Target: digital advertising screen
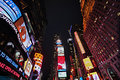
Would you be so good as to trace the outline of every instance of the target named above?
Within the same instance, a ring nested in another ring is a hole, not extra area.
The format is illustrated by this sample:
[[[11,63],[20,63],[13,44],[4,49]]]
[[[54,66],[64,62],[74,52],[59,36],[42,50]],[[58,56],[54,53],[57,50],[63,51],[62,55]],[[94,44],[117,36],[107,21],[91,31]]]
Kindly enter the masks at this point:
[[[98,76],[97,72],[94,72],[90,73],[91,76],[92,74],[93,79],[96,80],[100,80],[99,76]],[[88,73],[89,78],[90,76],[89,75]]]
[[[31,43],[29,35],[24,21],[22,16],[21,18],[16,21],[18,22],[15,22],[15,26],[17,27],[20,37],[21,40],[27,51],[29,51],[29,50],[32,45],[32,43]]]
[[[26,61],[25,74],[28,76],[30,76],[30,74],[32,70],[32,63],[28,60]]]
[[[14,22],[19,18],[20,18],[22,14],[21,14],[20,10],[15,3],[11,0],[0,0],[0,9],[1,7],[0,13],[4,14],[13,22]]]
[[[83,62],[85,66],[86,70],[89,70],[94,68],[91,61],[89,57],[84,59],[83,58]]]
[[[58,56],[58,71],[66,71],[66,65],[65,60],[65,56]]]
[[[34,72],[35,70],[39,73],[40,73],[42,65],[43,59],[43,55],[40,53],[35,53],[34,58],[35,64],[33,70]]]
[[[57,45],[63,44],[62,43],[60,39],[59,38],[56,42]]]
[[[60,53],[64,53],[64,47],[62,46],[63,47],[58,47],[57,49],[58,55]]]
[[[59,78],[63,78],[67,77],[67,73],[65,72],[58,72],[58,76]]]

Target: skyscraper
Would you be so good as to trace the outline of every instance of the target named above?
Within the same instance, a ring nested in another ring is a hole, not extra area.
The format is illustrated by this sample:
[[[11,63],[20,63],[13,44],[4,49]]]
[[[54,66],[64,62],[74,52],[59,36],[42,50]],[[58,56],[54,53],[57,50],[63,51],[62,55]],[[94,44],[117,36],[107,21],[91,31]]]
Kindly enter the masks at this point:
[[[120,14],[120,2],[117,0],[95,0],[94,6],[92,6],[92,12],[91,10],[89,14],[89,18],[87,18],[86,24],[84,26],[84,31],[83,36],[88,46],[90,51],[95,59],[101,72],[104,79],[115,79],[113,80],[120,78],[120,59],[120,53],[119,38],[120,40],[119,34],[120,26],[119,28],[120,22],[119,24]],[[87,1],[85,1],[84,4],[82,2],[81,4],[83,4],[83,9],[82,8],[83,14],[82,14],[83,16],[87,15],[87,13],[83,13],[87,10],[86,6],[89,7],[89,5],[85,5],[89,3],[89,0]]]

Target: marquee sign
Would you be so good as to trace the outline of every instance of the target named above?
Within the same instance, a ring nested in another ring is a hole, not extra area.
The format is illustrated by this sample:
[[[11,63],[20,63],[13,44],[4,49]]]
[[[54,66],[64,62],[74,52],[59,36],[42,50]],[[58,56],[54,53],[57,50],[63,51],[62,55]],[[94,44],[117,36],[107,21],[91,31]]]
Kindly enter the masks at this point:
[[[17,29],[13,23],[14,22],[10,21],[10,19],[3,14],[0,14],[0,18],[1,18],[7,22],[13,29],[17,35],[18,40],[21,46],[26,53],[27,51],[21,40],[19,33]]]
[[[14,72],[15,73],[16,72],[17,75],[17,73],[18,72],[14,71],[15,69],[16,71],[17,69],[19,73],[20,72],[24,77],[24,73],[22,67],[17,64],[14,60],[11,59],[13,58],[11,58],[6,54],[0,50],[0,57],[1,61],[0,59],[1,63],[0,65],[1,67],[2,68],[8,71],[13,74],[12,72]],[[12,69],[14,66],[14,69]],[[10,64],[12,65],[9,65]],[[10,66],[7,66],[8,65]]]
[[[20,76],[21,75],[7,65],[1,62],[0,63],[0,67],[5,70],[11,73],[17,77],[19,78]]]

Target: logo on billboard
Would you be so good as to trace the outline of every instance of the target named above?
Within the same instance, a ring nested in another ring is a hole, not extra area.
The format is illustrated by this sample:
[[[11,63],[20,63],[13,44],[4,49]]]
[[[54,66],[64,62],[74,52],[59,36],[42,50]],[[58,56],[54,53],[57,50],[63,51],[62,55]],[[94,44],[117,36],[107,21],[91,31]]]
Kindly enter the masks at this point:
[[[20,37],[21,40],[23,44],[27,50],[28,52],[30,48],[30,47],[32,44],[30,40],[30,38],[27,31],[23,18],[22,16],[16,23],[15,21],[15,26],[17,27]]]

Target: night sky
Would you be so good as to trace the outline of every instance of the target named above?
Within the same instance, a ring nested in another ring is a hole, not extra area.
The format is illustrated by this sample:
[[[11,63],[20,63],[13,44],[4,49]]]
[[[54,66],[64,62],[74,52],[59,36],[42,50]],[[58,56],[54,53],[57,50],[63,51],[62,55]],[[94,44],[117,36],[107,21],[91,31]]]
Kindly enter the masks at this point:
[[[67,42],[68,34],[67,30],[69,29],[70,25],[75,24],[80,24],[81,26],[82,22],[82,19],[80,11],[80,5],[78,1],[80,0],[45,0],[46,15],[48,23],[45,34],[44,42],[43,43],[44,59],[42,68],[43,74],[42,80],[47,80],[48,76],[49,78],[50,68],[50,64],[52,60],[51,61],[52,57],[51,59],[53,53],[52,50],[53,36],[55,33],[60,34],[60,36],[63,42],[64,48],[65,46],[65,51],[66,61],[68,61],[69,54],[67,50],[68,50]],[[68,63],[66,62],[68,66],[69,62]]]

